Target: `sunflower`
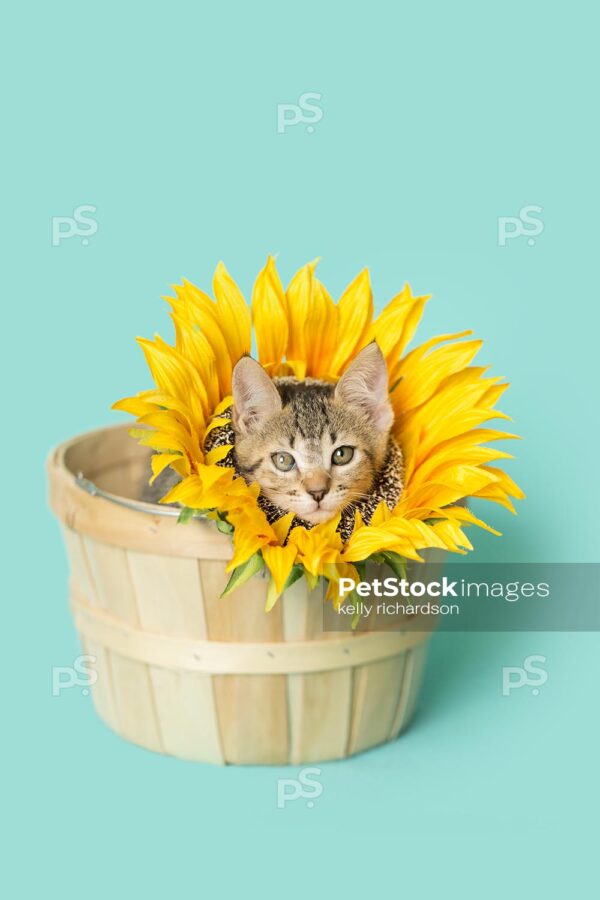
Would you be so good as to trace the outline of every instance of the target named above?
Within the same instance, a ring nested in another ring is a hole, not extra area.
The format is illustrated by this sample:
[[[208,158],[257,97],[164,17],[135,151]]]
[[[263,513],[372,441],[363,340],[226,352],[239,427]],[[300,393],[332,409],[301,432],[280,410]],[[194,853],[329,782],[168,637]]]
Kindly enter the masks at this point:
[[[414,296],[407,284],[375,318],[368,270],[359,273],[336,303],[315,274],[316,262],[303,266],[284,290],[273,257],[269,257],[253,288],[251,309],[221,262],[212,277],[214,299],[189,282],[174,287],[175,297],[168,298],[175,332],[174,347],[157,336],[152,340],[139,340],[156,387],[115,403],[113,408],[132,413],[143,427],[130,430],[139,443],[155,450],[151,460],[153,481],[167,466],[175,470],[182,479],[161,501],[200,511],[214,520],[219,528],[232,534],[233,548],[227,593],[266,566],[270,577],[267,608],[271,608],[286,587],[302,575],[313,585],[321,575],[329,581],[329,596],[335,597],[338,578],[354,577],[368,558],[397,567],[405,560],[423,561],[420,551],[432,547],[462,554],[473,548],[462,529],[473,524],[499,535],[460,503],[469,496],[496,502],[514,512],[512,499],[525,496],[511,478],[493,463],[511,455],[486,445],[518,436],[487,426],[491,420],[509,418],[494,408],[508,385],[486,374],[486,368],[470,365],[482,345],[467,331],[435,337],[407,352],[429,296]],[[370,340],[378,341],[388,367],[390,396],[395,415],[392,434],[402,449],[405,464],[403,493],[393,510],[382,501],[367,524],[357,515],[352,535],[343,542],[338,529],[339,517],[311,528],[293,526],[291,513],[270,524],[257,502],[259,485],[247,485],[229,463],[231,444],[210,447],[209,434],[230,419],[232,369],[240,358],[251,352],[253,332],[259,361],[271,376],[289,375],[336,381],[353,358]]]

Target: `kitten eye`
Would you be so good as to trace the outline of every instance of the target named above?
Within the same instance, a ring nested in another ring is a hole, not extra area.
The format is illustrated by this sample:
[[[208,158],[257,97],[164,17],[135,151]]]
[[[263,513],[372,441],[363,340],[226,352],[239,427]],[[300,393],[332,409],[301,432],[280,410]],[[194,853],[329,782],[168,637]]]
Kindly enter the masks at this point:
[[[332,453],[332,463],[339,466],[348,464],[354,456],[355,448],[348,446],[340,446]]]
[[[278,470],[285,472],[289,471],[295,467],[295,460],[291,453],[280,451],[271,455],[272,462]]]

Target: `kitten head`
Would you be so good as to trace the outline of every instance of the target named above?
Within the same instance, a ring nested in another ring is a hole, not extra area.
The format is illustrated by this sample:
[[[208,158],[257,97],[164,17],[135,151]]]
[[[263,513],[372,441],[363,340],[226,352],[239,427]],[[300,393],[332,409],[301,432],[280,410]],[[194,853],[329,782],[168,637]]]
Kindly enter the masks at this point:
[[[260,364],[249,357],[242,358],[233,370],[233,425],[235,432],[235,454],[238,467],[248,481],[257,481],[263,494],[274,504],[313,524],[323,522],[354,501],[368,494],[385,458],[393,414],[388,392],[388,374],[384,358],[376,343],[372,342],[358,354],[336,385],[311,379],[299,381],[293,378],[270,379]]]

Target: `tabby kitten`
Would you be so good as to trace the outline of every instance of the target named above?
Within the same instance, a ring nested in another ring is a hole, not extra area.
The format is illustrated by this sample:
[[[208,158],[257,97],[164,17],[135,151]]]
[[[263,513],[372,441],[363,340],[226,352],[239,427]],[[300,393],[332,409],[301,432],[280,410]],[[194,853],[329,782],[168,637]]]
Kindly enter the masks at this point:
[[[301,382],[291,377],[271,379],[259,363],[249,357],[242,358],[234,368],[232,386],[236,468],[248,482],[259,482],[262,496],[283,511],[293,511],[299,519],[314,525],[329,519],[345,508],[368,498],[387,458],[393,414],[388,392],[388,375],[385,360],[377,344],[373,341],[359,353],[336,385],[309,378]]]

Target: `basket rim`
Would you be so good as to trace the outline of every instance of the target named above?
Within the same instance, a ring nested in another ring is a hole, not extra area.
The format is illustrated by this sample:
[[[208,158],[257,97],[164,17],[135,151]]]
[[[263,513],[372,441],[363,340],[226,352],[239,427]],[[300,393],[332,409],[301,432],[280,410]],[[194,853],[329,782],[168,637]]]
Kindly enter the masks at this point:
[[[144,513],[153,515],[180,516],[181,509],[176,507],[151,503],[141,500],[136,500],[129,498],[121,497],[98,487],[95,483],[83,476],[83,473],[79,472],[75,476],[75,483],[92,496],[97,496],[115,504]],[[200,513],[194,512],[191,517],[206,519],[206,516]]]
[[[120,496],[98,487],[81,472],[75,472],[67,465],[66,456],[71,449],[86,443],[101,455],[103,441],[115,445],[122,435],[124,447],[130,440],[132,449],[138,447],[129,436],[129,425],[121,423],[83,432],[61,443],[50,452],[46,465],[49,483],[49,504],[55,515],[67,528],[105,543],[142,552],[202,559],[229,560],[233,553],[230,538],[218,531],[206,517],[196,516],[184,525],[177,522],[179,510]]]

